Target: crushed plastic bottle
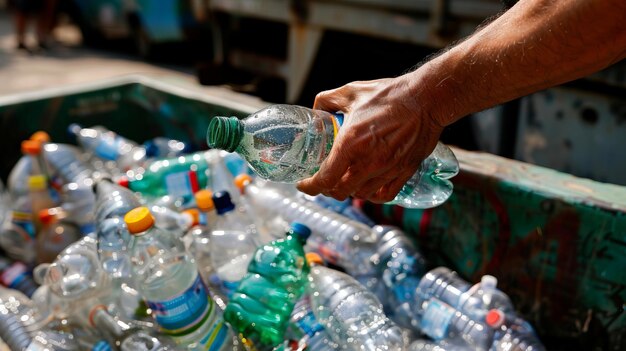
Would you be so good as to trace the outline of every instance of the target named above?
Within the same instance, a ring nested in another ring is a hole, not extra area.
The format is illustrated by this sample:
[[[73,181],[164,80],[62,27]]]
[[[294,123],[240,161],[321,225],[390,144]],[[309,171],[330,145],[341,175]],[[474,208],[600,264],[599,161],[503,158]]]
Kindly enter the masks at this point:
[[[277,240],[262,246],[255,252],[246,274],[230,300],[224,313],[225,320],[250,343],[259,350],[270,349],[283,341],[294,306],[304,291],[309,267],[306,261],[303,247],[311,232],[309,228],[299,223],[293,223],[285,239]]]
[[[343,122],[343,115],[291,105],[272,105],[254,113],[242,120],[235,118],[216,117],[212,119],[207,132],[207,142],[210,147],[238,153],[247,160],[253,170],[262,178],[278,182],[292,183],[313,175],[330,152],[335,138]],[[452,194],[453,186],[449,179],[455,176],[459,171],[458,162],[450,149],[439,142],[432,154],[424,160],[415,174],[405,185],[391,203],[410,208],[430,208],[442,204]]]
[[[355,279],[348,275],[322,266],[312,267],[309,277],[308,293],[311,299],[311,304],[316,318],[325,328],[334,341],[344,349],[351,350],[403,350],[405,346],[401,329],[394,324],[383,312],[383,307],[378,299]]]

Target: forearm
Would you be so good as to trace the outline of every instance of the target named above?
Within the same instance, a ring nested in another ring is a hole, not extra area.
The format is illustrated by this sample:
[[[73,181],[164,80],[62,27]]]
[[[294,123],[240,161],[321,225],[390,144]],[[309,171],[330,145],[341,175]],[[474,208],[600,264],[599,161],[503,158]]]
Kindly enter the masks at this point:
[[[420,104],[433,104],[433,116],[442,125],[447,125],[464,116],[542,89],[582,77],[606,67],[626,57],[626,3],[622,0],[522,0],[513,8],[466,40],[407,75],[414,85]]]

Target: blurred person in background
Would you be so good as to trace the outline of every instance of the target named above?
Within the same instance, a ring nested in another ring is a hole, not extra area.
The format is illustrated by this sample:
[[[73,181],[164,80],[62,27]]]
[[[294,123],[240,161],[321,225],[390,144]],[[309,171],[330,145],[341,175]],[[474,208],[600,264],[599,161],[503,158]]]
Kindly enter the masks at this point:
[[[48,50],[48,42],[54,25],[54,21],[57,3],[57,0],[9,0],[9,8],[13,10],[15,31],[18,50],[23,50],[29,53],[33,53],[33,50],[26,45],[26,37],[28,21],[34,19],[36,24],[36,33],[37,47],[42,50]]]
[[[311,195],[323,194],[341,200],[351,196],[379,203],[391,201],[434,148],[444,128],[465,116],[540,90],[580,78],[601,70],[626,58],[626,0],[519,0],[512,8],[462,41],[448,48],[413,71],[397,77],[368,81],[353,82],[339,88],[319,93],[314,101],[314,108],[333,112],[342,111],[347,115],[329,154],[316,174],[298,184],[299,190]]]

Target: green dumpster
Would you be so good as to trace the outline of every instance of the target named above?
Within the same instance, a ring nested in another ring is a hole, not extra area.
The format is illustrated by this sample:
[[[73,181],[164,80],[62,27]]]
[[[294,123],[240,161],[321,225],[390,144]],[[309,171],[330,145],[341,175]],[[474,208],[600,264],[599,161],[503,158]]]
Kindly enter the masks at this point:
[[[476,282],[484,274],[491,274],[497,277],[503,290],[511,297],[516,307],[537,329],[549,350],[626,350],[626,187],[594,182],[544,168],[491,155],[455,149],[462,171],[454,180],[456,192],[446,204],[431,210],[409,210],[398,207],[363,204],[366,211],[380,223],[398,224],[412,235],[432,265],[445,265],[458,271],[464,278]],[[56,142],[70,142],[66,130],[68,124],[103,125],[139,143],[159,135],[190,142],[195,148],[206,148],[205,134],[210,118],[215,115],[244,116],[266,105],[263,101],[238,94],[166,79],[132,76],[85,85],[67,87],[0,98],[0,117],[2,158],[0,174],[4,181],[20,155],[20,142],[38,130],[46,130]]]

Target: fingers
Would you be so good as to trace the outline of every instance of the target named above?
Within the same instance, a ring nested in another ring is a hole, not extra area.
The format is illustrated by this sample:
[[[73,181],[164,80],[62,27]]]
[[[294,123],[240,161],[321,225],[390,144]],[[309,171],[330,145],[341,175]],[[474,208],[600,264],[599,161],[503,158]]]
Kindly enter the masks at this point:
[[[298,190],[313,196],[329,190],[330,189],[334,189],[348,169],[351,163],[351,159],[346,150],[340,147],[333,147],[329,155],[320,167],[319,171],[311,177],[298,182],[297,186]]]
[[[351,94],[347,94],[347,90],[349,90],[344,87],[325,91],[318,93],[315,99],[313,107],[315,109],[327,111],[332,113],[340,111],[345,112],[348,108],[352,101],[352,97]]]
[[[374,195],[366,199],[375,203],[384,203],[392,201],[400,191],[409,179],[412,177],[413,173],[407,172],[402,175],[396,178],[379,188]]]

